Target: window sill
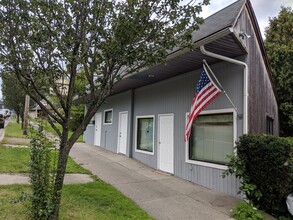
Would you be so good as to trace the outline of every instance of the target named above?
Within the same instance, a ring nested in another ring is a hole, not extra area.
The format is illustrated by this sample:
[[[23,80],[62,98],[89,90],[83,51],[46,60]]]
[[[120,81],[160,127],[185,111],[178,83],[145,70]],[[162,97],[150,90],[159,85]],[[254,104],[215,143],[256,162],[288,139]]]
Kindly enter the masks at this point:
[[[225,165],[223,165],[212,163],[199,161],[191,160],[186,160],[186,163],[197,165],[202,166],[213,168],[224,170],[226,170],[229,168]]]
[[[135,149],[135,152],[149,155],[154,155],[154,152],[145,151],[141,150]]]
[[[112,123],[103,123],[103,125],[112,125]]]

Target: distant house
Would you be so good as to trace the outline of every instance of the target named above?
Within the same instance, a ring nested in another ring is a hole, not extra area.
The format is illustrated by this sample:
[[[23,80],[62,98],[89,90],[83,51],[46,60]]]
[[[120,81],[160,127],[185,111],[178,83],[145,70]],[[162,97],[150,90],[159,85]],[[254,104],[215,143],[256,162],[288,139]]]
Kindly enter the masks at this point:
[[[56,88],[61,95],[66,95],[68,93],[69,81],[66,77],[63,77],[59,78],[59,79],[55,81]],[[55,92],[53,88],[51,86],[50,91],[50,95],[55,95]]]
[[[29,109],[29,114],[28,112],[29,117],[34,119],[39,118],[45,118],[47,117],[45,113],[43,111],[39,105],[37,105],[34,107]],[[45,100],[41,100],[41,102],[45,107],[46,108],[49,110],[51,110],[51,108],[47,103]]]
[[[42,112],[41,108],[37,105],[37,106],[30,109],[29,108],[29,112],[28,114],[30,118],[35,119],[40,117],[42,113]]]
[[[247,133],[263,133],[278,134],[279,130],[278,107],[272,83],[271,72],[260,31],[251,4],[249,0],[239,0],[207,18],[199,31],[193,33],[192,39],[196,49],[192,51],[186,49],[175,51],[170,55],[167,62],[130,76],[116,84],[111,95],[95,115],[93,120],[84,133],[84,140],[88,143],[100,146],[111,151],[124,154],[157,169],[212,189],[232,195],[236,195],[239,187],[239,182],[235,177],[222,178],[221,173],[226,169],[227,155],[234,152],[233,148],[238,137]],[[223,93],[217,97],[199,116],[193,124],[191,137],[188,143],[184,143],[184,134],[187,117],[196,86],[202,67],[202,59],[205,59],[237,108],[237,113]]]

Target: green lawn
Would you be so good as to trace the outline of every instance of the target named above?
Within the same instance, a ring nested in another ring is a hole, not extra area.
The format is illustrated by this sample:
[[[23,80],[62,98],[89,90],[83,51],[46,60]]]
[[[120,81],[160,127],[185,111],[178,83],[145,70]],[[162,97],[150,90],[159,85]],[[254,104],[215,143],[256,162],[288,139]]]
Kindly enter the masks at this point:
[[[64,185],[60,212],[60,219],[65,220],[69,220],[73,219],[78,220],[89,220],[104,219],[102,220],[121,219],[154,219],[150,216],[131,200],[118,191],[110,185],[100,180],[91,183],[83,184]],[[17,197],[22,192],[29,192],[29,185],[8,185],[6,186],[0,186],[0,219],[12,220],[21,219],[29,219],[27,206],[29,202],[23,203],[12,203],[13,199]]]
[[[5,130],[5,137],[10,137],[23,138],[27,138],[27,136],[23,135],[23,130],[21,128],[21,124],[19,124],[13,121],[10,121],[6,127]]]
[[[30,156],[30,149],[26,148],[10,148],[4,147],[0,145],[0,173],[27,173],[28,171],[28,163]],[[73,159],[69,157],[67,165],[67,169],[66,172],[69,173],[78,173],[91,174],[89,171],[83,168],[76,163]],[[54,159],[55,157],[57,162],[56,153],[56,152],[52,150],[51,155],[51,162],[54,163]]]
[[[42,120],[42,121],[44,124],[45,125],[44,128],[46,131],[51,133],[57,136],[57,133],[56,132],[46,120]],[[60,124],[56,123],[53,124],[59,129],[60,132],[62,129],[62,128]],[[83,135],[82,135],[78,138],[77,142],[83,142]],[[69,132],[68,136],[70,137],[73,133],[74,132],[70,131]],[[38,122],[42,122],[39,120],[41,119],[37,120]]]
[[[126,197],[112,186],[98,179],[91,183],[64,185],[62,195],[62,200],[60,212],[60,219],[65,220],[69,220],[73,219],[78,220],[92,220],[101,219],[105,220],[126,219],[153,219],[144,211],[130,199]],[[8,185],[0,186],[0,219],[12,220],[16,220],[20,219],[25,220],[29,220],[30,218],[28,210],[29,201],[21,202],[15,202],[22,192],[30,193],[30,185],[22,185],[16,184],[14,185]],[[28,172],[29,149],[25,148],[7,148],[0,145],[0,173],[11,173]],[[69,157],[67,168],[67,172],[80,173],[85,173],[90,174],[90,171],[84,169],[77,164]]]
[[[5,130],[5,137],[3,141],[3,143],[8,143],[7,138],[13,137],[18,138],[28,138],[27,136],[23,135],[23,131],[21,128],[21,124],[19,124],[14,121],[10,121],[7,126]],[[57,136],[57,134],[55,130],[51,127],[49,123],[44,120],[43,121],[45,126],[44,127],[45,130]],[[77,142],[83,142],[83,135],[82,135],[78,138]],[[60,130],[61,130],[61,126],[57,123],[55,123],[55,126]],[[34,122],[41,121],[39,120],[29,119]],[[69,137],[74,133],[71,131],[69,131]],[[26,145],[28,144],[24,144],[22,145]],[[30,129],[29,127],[28,131]]]

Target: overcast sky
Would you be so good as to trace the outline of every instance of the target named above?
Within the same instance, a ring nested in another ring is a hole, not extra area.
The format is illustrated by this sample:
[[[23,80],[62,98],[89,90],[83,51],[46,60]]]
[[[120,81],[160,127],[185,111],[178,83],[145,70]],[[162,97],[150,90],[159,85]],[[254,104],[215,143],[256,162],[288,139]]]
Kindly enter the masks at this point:
[[[264,37],[264,33],[265,27],[267,27],[269,23],[269,17],[274,17],[278,16],[278,12],[280,11],[281,6],[289,6],[293,8],[293,0],[250,0],[252,4],[254,12],[255,12],[260,29],[262,33],[263,39]],[[206,6],[203,10],[202,14],[200,15],[204,17],[204,18],[218,11],[236,1],[237,0],[210,0],[210,5]]]
[[[293,8],[293,0],[251,0],[252,5],[257,18],[258,23],[264,39],[264,33],[265,27],[269,26],[268,25],[269,19],[271,17],[275,17],[277,16],[279,11],[280,11],[281,6],[289,6]],[[201,16],[206,17],[218,11],[236,1],[237,0],[210,0],[210,5],[204,7]],[[1,86],[2,83],[0,78],[0,99],[2,99],[2,95]]]

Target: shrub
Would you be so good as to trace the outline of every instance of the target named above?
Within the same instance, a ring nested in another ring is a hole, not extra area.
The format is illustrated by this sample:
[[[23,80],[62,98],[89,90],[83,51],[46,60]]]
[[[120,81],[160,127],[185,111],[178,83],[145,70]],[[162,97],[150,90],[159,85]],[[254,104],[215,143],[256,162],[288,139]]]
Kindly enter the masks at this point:
[[[292,146],[293,144],[293,137],[286,137],[286,139]],[[293,117],[293,116],[292,115],[292,117]]]
[[[228,170],[224,173],[225,175],[234,174],[241,179],[242,185],[240,189],[254,205],[272,214],[277,215],[287,212],[285,201],[288,194],[293,192],[293,171],[292,148],[288,141],[283,138],[269,135],[243,135],[236,144],[237,156],[234,155],[230,156],[230,160],[228,163]]]
[[[239,203],[233,208],[232,213],[232,217],[236,219],[237,220],[263,220],[264,218],[261,213],[254,208],[252,204],[242,201]]]
[[[51,200],[52,191],[52,187],[53,175],[50,175],[52,170],[50,166],[50,148],[54,147],[53,143],[46,138],[42,131],[42,125],[39,125],[39,132],[32,131],[32,135],[30,145],[31,149],[31,153],[29,166],[30,170],[30,179],[32,191],[31,200],[31,212],[33,219],[48,219],[53,209],[52,198]]]
[[[75,131],[81,123],[83,119],[84,113],[84,106],[82,105],[77,105],[72,107],[72,115],[69,122],[69,128],[71,131]]]

